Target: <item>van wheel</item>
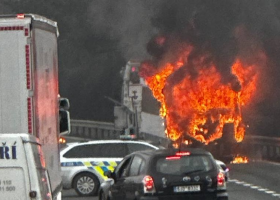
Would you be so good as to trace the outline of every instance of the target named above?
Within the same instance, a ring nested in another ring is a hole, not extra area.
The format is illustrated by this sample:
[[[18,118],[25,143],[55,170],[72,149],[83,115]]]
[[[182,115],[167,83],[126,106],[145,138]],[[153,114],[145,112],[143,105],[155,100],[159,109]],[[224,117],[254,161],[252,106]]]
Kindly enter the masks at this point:
[[[91,196],[97,193],[98,188],[99,186],[99,182],[97,178],[93,175],[89,173],[84,173],[77,175],[74,179],[73,183],[73,187],[79,196]]]

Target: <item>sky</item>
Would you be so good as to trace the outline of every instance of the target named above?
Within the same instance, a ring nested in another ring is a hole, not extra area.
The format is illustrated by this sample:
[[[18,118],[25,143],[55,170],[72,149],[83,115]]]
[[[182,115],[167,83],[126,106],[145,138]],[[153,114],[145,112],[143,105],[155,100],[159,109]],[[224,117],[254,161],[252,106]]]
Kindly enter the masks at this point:
[[[71,106],[71,119],[80,119],[102,121],[113,121],[113,103],[103,97],[107,96],[120,101],[122,80],[120,74],[121,69],[125,66],[126,62],[132,59],[141,61],[150,60],[154,62],[172,61],[175,50],[174,47],[188,40],[196,49],[192,55],[192,60],[207,52],[210,60],[216,63],[226,82],[230,76],[230,66],[237,55],[248,63],[259,62],[255,52],[262,52],[266,57],[267,62],[258,69],[263,76],[257,92],[257,97],[250,108],[246,112],[246,120],[255,124],[251,131],[261,133],[266,132],[271,135],[280,135],[280,127],[278,122],[280,118],[280,107],[279,103],[280,93],[279,85],[280,81],[280,70],[279,66],[280,52],[280,27],[279,12],[280,4],[279,0],[217,0],[213,1],[197,0],[178,0],[174,1],[160,0],[52,0],[46,1],[40,0],[1,0],[0,5],[0,14],[21,13],[33,13],[42,15],[58,22],[60,34],[58,39],[59,55],[59,66],[60,90],[61,96],[69,98]],[[153,44],[155,37],[162,35],[168,39],[168,45],[163,48],[158,48]]]

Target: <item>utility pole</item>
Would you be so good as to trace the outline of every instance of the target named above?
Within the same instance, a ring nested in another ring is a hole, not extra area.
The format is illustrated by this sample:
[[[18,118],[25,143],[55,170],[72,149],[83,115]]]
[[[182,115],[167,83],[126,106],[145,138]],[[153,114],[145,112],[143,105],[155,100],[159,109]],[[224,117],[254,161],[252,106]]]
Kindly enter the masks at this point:
[[[133,91],[133,96],[130,96],[132,103],[132,107],[134,112],[134,116],[135,130],[136,138],[139,139],[139,132],[138,117],[138,111],[134,101],[135,100],[139,97],[136,95],[137,91]]]

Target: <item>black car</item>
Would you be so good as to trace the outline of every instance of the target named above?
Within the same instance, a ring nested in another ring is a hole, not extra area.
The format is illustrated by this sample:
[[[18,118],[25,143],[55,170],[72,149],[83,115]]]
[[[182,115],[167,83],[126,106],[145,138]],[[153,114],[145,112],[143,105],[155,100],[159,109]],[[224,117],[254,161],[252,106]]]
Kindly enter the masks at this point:
[[[119,164],[113,172],[107,170],[105,174],[108,178],[101,186],[99,192],[99,199],[102,200],[182,200],[189,199],[202,200],[206,199],[215,200],[227,200],[228,198],[224,173],[221,171],[211,153],[201,149],[186,149],[182,150],[170,149],[160,149],[162,150],[142,151],[135,152],[125,157]]]

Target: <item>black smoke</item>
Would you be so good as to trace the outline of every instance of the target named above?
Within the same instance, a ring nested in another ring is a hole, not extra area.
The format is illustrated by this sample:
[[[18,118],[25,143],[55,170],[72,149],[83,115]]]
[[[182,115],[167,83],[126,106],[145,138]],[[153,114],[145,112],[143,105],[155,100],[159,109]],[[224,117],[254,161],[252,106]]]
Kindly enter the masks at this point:
[[[231,84],[232,89],[236,91],[241,91],[241,85],[231,71],[231,67],[237,57],[247,64],[259,64],[258,72],[262,75],[261,85],[257,89],[257,96],[252,104],[248,108],[243,110],[245,123],[251,127],[246,131],[252,134],[271,135],[280,135],[280,128],[275,121],[280,120],[280,107],[278,100],[280,97],[280,91],[278,86],[280,81],[279,77],[280,33],[280,18],[279,14],[280,2],[276,0],[265,1],[261,0],[252,1],[248,0],[220,0],[210,1],[198,0],[194,1],[188,0],[178,0],[171,3],[170,1],[162,1],[152,19],[152,23],[157,29],[159,33],[150,40],[147,45],[147,51],[152,57],[150,63],[154,63],[154,67],[157,68],[163,63],[176,61],[180,52],[187,43],[194,47],[189,56],[188,66],[184,66],[169,78],[166,90],[170,90],[175,85],[188,75],[195,79],[197,74],[195,62],[198,58],[205,57],[203,66],[209,66],[213,62],[222,76],[223,82]],[[166,37],[164,44],[157,42],[159,37]],[[267,63],[260,63],[262,55],[267,58]],[[259,52],[263,52],[261,56]]]

